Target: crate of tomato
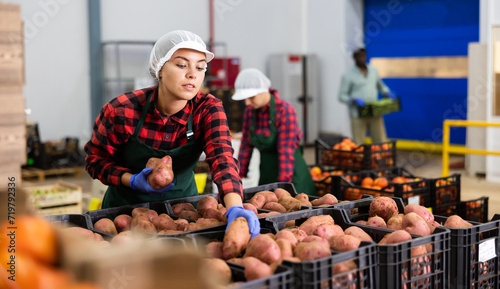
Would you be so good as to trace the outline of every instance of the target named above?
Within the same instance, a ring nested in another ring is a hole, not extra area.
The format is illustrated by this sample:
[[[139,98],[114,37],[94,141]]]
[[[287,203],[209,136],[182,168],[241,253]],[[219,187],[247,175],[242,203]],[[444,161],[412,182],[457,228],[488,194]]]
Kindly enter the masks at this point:
[[[316,189],[316,194],[319,196],[323,196],[328,193],[334,194],[333,179],[334,176],[344,175],[344,170],[335,169],[327,167],[320,165],[312,165],[308,167]]]
[[[429,180],[422,178],[416,177],[403,168],[399,167],[391,167],[382,169],[356,172],[334,177],[334,187],[335,195],[338,199],[347,200],[355,200],[360,199],[362,195],[367,194],[375,197],[379,196],[398,197],[402,199],[405,204],[419,204],[423,206],[432,207],[432,202],[429,184]]]
[[[341,142],[331,145],[320,139],[315,141],[315,154],[316,164],[319,164],[327,166],[332,166],[338,169],[355,171],[368,170],[395,166],[396,162],[396,142],[392,141],[374,144],[365,144],[361,145],[355,144],[350,138],[344,138]]]

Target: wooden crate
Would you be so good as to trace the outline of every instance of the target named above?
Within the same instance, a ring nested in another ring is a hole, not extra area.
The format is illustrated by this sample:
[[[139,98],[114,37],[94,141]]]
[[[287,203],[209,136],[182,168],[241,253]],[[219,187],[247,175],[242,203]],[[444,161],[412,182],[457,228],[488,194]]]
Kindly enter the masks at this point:
[[[67,214],[82,214],[82,204],[81,203],[67,206],[63,206],[47,208],[37,208],[35,209],[35,213],[40,216],[64,215]]]
[[[46,208],[67,205],[71,205],[80,204],[81,208],[82,198],[82,187],[66,182],[59,181],[54,184],[49,185],[37,186],[27,186],[23,188],[28,192],[29,196],[30,203],[36,208]]]

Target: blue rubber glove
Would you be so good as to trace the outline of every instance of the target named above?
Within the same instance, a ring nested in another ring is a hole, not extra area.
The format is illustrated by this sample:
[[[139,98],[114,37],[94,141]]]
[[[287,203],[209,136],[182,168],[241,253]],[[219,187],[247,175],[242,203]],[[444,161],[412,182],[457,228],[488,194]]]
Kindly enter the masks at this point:
[[[227,220],[227,224],[226,231],[232,221],[239,217],[243,217],[247,219],[251,235],[251,239],[252,238],[260,234],[261,226],[260,228],[260,223],[257,216],[253,211],[244,209],[242,206],[233,206],[228,209],[226,213]]]
[[[151,194],[160,194],[166,192],[176,185],[173,183],[161,189],[155,190],[147,181],[147,176],[152,172],[152,168],[144,168],[140,173],[132,175],[132,176],[130,180],[130,186],[132,189],[144,192]]]
[[[397,98],[397,95],[394,93],[390,91],[388,95],[388,98],[393,99],[393,100]]]
[[[359,98],[354,98],[353,101],[354,104],[359,107],[364,107],[366,103],[365,102],[363,99]]]

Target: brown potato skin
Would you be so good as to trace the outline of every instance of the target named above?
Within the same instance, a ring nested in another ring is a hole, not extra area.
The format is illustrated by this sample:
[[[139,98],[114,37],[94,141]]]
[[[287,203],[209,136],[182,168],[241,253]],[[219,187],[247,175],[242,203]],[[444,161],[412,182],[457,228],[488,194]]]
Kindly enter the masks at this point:
[[[451,215],[453,216],[448,217],[444,224],[443,225],[444,227],[453,228],[465,228],[473,226],[472,224],[462,219],[460,216],[456,215]]]
[[[431,234],[431,230],[428,225],[422,217],[417,214],[413,212],[410,212],[403,217],[402,224],[404,230],[411,234],[413,234],[423,236],[427,236]]]
[[[330,246],[331,249],[339,252],[343,252],[353,250],[358,248],[362,240],[358,238],[350,235],[334,235],[336,236],[332,236],[329,240]]]
[[[260,234],[255,237],[249,241],[246,248],[245,257],[251,257],[249,256],[255,257],[267,264],[271,264],[277,261],[281,258],[281,252],[279,246],[273,238],[268,235]]]
[[[216,210],[218,210],[218,200],[211,196],[205,196],[198,201],[197,207],[197,211],[198,211],[200,215],[204,216],[209,208]]]
[[[281,205],[280,203],[276,202],[269,202],[265,204],[262,209],[273,211],[276,211],[281,213],[285,213],[287,212],[286,208]]]
[[[147,180],[150,185],[155,189],[161,189],[171,184],[174,178],[174,174],[172,168],[172,158],[167,155],[161,159],[155,158],[150,158],[146,164],[146,168],[152,168],[152,172],[147,176]]]
[[[396,202],[392,199],[388,197],[376,197],[376,199],[375,197],[370,205],[369,212],[369,217],[378,216],[382,218],[383,218],[386,223],[392,216],[399,214],[398,208]]]
[[[432,223],[434,220],[434,216],[430,211],[430,210],[423,206],[415,204],[409,204],[405,207],[404,212],[404,214],[409,214],[407,213],[413,212],[420,216],[421,217],[428,223]]]
[[[338,203],[338,199],[333,195],[329,193],[325,194],[325,195],[318,199],[312,200],[311,203],[313,206],[332,205],[336,204]]]
[[[326,257],[331,256],[331,252],[330,248],[321,242],[314,241],[312,242],[303,242],[298,244],[294,251],[294,256],[298,258],[303,261],[310,261]]]
[[[223,258],[226,260],[237,257],[241,256],[243,252],[246,248],[249,241],[251,237],[247,220],[243,217],[238,217],[229,225],[224,236],[223,241]]]
[[[103,232],[108,233],[113,235],[117,235],[118,233],[118,231],[114,223],[111,219],[107,218],[103,218],[101,219],[100,219],[94,223],[94,228]]]
[[[115,227],[117,228],[118,232],[120,232],[130,230],[131,220],[132,222],[132,216],[124,214],[117,216],[114,220]]]
[[[274,273],[269,265],[254,257],[245,257],[243,260],[243,264],[245,268],[244,274],[247,281],[251,281],[254,280],[271,276]]]

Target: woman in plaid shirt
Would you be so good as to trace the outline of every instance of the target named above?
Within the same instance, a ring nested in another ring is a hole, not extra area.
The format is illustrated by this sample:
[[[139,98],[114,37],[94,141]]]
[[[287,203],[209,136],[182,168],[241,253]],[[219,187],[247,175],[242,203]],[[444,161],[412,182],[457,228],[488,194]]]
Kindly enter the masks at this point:
[[[122,94],[105,105],[96,120],[91,140],[85,145],[86,157],[86,171],[94,178],[109,186],[101,206],[105,208],[198,195],[193,171],[203,151],[206,155],[206,161],[210,167],[212,178],[219,191],[219,201],[227,207],[228,226],[236,217],[246,217],[253,236],[260,232],[260,227],[256,214],[242,208],[242,186],[237,163],[233,156],[233,150],[226,115],[223,109],[222,102],[213,96],[199,91],[204,79],[207,63],[214,58],[214,54],[206,49],[206,45],[200,37],[188,31],[177,30],[166,34],[157,41],[151,52],[149,67],[150,72],[158,81],[158,85]],[[170,154],[173,163],[174,179],[172,184],[162,189],[154,189],[147,181],[147,176],[152,170],[144,167],[151,157],[161,158]]]
[[[242,136],[238,158],[240,165],[240,177],[247,177],[249,164],[254,147],[260,151],[260,172],[259,185],[277,182],[292,182],[297,192],[316,196],[316,190],[311,176],[302,154],[299,143],[303,134],[298,126],[296,112],[290,103],[280,99],[278,91],[271,89],[271,81],[259,70],[251,68],[240,71],[235,82],[235,93],[232,97],[233,100],[244,100],[247,107],[244,112]]]

